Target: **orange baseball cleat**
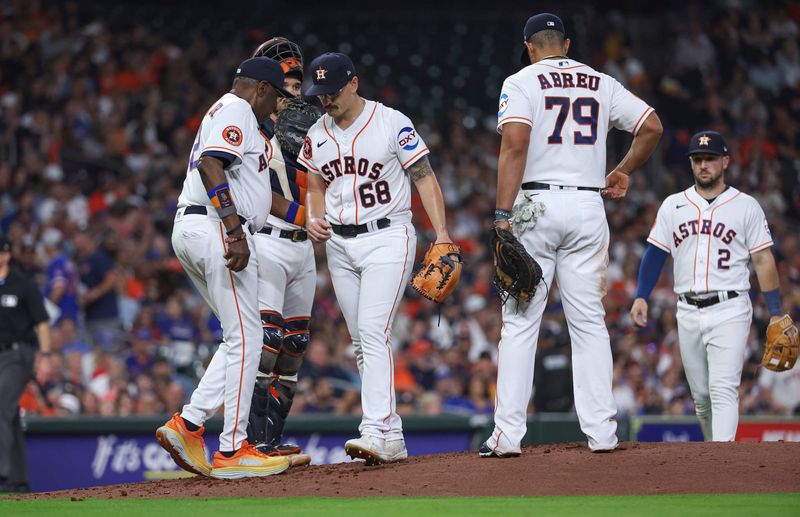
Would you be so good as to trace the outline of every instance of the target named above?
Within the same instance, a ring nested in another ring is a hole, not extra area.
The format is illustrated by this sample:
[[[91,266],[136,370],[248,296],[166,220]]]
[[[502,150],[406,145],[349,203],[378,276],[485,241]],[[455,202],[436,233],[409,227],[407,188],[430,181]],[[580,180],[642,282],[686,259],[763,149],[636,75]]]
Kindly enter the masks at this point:
[[[214,454],[213,465],[210,475],[215,478],[226,479],[236,479],[250,477],[262,477],[281,473],[288,469],[292,463],[289,456],[268,456],[260,452],[252,445],[244,441],[241,448],[231,457],[227,457],[218,452]]]
[[[183,418],[176,412],[172,418],[156,430],[156,438],[164,449],[169,453],[176,464],[185,470],[199,475],[208,476],[212,470],[208,460],[208,455],[203,438],[204,426],[196,431],[190,431],[186,428]]]

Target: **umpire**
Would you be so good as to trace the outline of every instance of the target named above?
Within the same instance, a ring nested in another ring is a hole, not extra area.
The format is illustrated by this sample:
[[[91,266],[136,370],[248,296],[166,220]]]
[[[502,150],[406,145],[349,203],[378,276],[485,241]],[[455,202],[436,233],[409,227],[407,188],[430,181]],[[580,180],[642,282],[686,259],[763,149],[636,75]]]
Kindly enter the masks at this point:
[[[0,492],[26,492],[30,490],[23,435],[19,414],[19,399],[28,381],[32,377],[37,339],[44,359],[50,355],[50,332],[42,295],[34,282],[10,268],[11,254],[11,243],[0,235]]]

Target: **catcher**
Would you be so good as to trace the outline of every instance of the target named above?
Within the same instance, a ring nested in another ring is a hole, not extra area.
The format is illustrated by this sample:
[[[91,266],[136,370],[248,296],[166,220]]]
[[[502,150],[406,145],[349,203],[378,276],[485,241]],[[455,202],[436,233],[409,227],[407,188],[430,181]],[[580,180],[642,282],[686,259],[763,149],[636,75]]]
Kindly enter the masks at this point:
[[[721,134],[711,131],[701,131],[691,138],[688,155],[695,182],[692,187],[668,197],[659,210],[640,266],[636,298],[631,309],[632,321],[639,327],[647,326],[648,298],[657,281],[667,255],[672,254],[674,265],[674,290],[678,297],[677,321],[681,356],[704,437],[710,441],[734,441],[738,425],[739,388],[753,311],[749,295],[750,281],[748,262],[752,262],[771,317],[762,364],[774,372],[793,368],[798,352],[798,331],[790,317],[782,313],[777,268],[770,248],[773,242],[763,210],[754,198],[724,183],[724,176],[730,162],[728,147]]]
[[[293,400],[298,379],[297,375],[310,340],[309,323],[316,282],[316,269],[313,248],[303,227],[305,210],[304,205],[308,172],[296,160],[307,131],[322,113],[303,99],[282,99],[275,113],[262,123],[261,131],[274,152],[268,166],[274,200],[277,194],[286,200],[287,208],[272,213],[281,213],[281,218],[270,215],[264,227],[254,235],[255,251],[258,262],[258,303],[263,331],[261,358],[249,416],[248,441],[266,455],[291,455],[293,465],[307,463],[311,458],[302,454],[299,445],[283,443],[283,431]],[[285,74],[284,89],[299,97],[303,74],[303,57],[298,46],[285,38],[278,37],[262,43],[253,55],[271,58],[280,64]]]

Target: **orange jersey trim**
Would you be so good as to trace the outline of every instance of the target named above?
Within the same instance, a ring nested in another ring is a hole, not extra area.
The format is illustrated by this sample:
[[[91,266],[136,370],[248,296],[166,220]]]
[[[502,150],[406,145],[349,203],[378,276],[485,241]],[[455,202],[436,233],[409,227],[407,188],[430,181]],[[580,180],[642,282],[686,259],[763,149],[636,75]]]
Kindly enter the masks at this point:
[[[647,116],[651,113],[655,111],[652,107],[648,106],[648,107],[643,114],[639,118],[634,126],[633,130],[633,134],[636,135],[641,127],[640,124],[644,125],[643,124],[643,121],[646,120]]]
[[[355,154],[355,149],[356,143],[359,137],[368,126],[373,118],[375,113],[377,109],[378,103],[374,102],[373,109],[367,121],[363,127],[359,131],[354,138],[351,148],[351,155],[354,160]],[[359,217],[358,212],[359,206],[359,202],[356,195],[356,186],[358,174],[353,174],[353,194],[355,209],[355,224],[359,224]]]
[[[754,247],[747,250],[751,252],[755,251],[759,251],[759,250],[773,245],[775,241],[771,240]]]
[[[507,123],[508,122],[522,122],[527,124],[533,126],[532,120],[525,117],[511,116],[498,120],[498,127]]]
[[[231,446],[233,450],[236,450],[235,443],[235,439],[236,429],[239,419],[242,384],[244,369],[246,344],[242,318],[233,277],[233,272],[229,269],[229,275],[234,299],[239,321],[240,330],[242,337],[242,357],[240,369],[240,375],[237,396],[237,403],[234,424],[232,432],[232,441]],[[223,244],[223,248],[227,253],[223,224],[220,220],[219,224],[219,228],[221,239]]]
[[[419,161],[417,159],[421,157],[421,155],[430,153],[429,152],[429,147],[428,149],[427,147],[417,153],[404,163],[402,164],[402,168],[406,168],[410,165],[411,165],[417,161]]]

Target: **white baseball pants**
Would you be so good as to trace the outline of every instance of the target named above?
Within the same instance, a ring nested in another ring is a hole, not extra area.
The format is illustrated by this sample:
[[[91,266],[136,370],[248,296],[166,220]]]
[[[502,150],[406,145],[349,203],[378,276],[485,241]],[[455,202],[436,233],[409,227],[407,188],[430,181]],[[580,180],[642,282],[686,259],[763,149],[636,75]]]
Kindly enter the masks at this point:
[[[701,423],[706,441],[734,441],[738,425],[739,411],[739,388],[752,317],[752,307],[749,297],[741,293],[738,297],[701,309],[689,304],[679,301],[677,315],[680,352],[686,375],[695,404],[696,413]]]
[[[526,191],[535,201],[544,203],[546,208],[534,228],[521,233],[520,241],[542,267],[544,280],[530,303],[517,304],[510,299],[503,308],[503,326],[498,354],[498,381],[495,405],[495,429],[487,444],[499,452],[518,452],[526,430],[527,409],[532,393],[535,356],[540,325],[550,286],[556,277],[571,340],[575,406],[582,431],[587,435],[589,447],[593,450],[608,450],[616,447],[616,406],[612,392],[612,356],[602,300],[606,292],[609,233],[603,202],[599,193],[590,191],[544,191]]]
[[[358,367],[362,380],[361,398],[363,415],[359,430],[361,434],[390,440],[402,438],[402,422],[396,411],[393,358],[391,340],[392,325],[406,286],[411,276],[416,247],[416,234],[412,223],[398,223],[384,229],[349,238],[333,235],[327,243],[327,256],[334,289],[354,345]]]
[[[184,215],[180,208],[175,219],[172,239],[173,248],[184,269],[221,323],[223,339],[188,404],[184,406],[181,416],[200,426],[224,404],[224,424],[220,439],[220,451],[238,451],[246,437],[249,411],[261,350],[262,332],[258,306],[257,278],[258,262],[252,236],[248,235],[247,240],[251,253],[247,267],[239,272],[232,272],[225,265],[225,228],[219,220],[206,215]]]
[[[260,310],[270,310],[279,313],[283,318],[310,317],[316,285],[316,268],[313,247],[311,241],[297,242],[282,238],[275,234],[281,230],[274,229],[271,235],[256,233],[254,236],[255,252],[258,258],[258,306]]]

